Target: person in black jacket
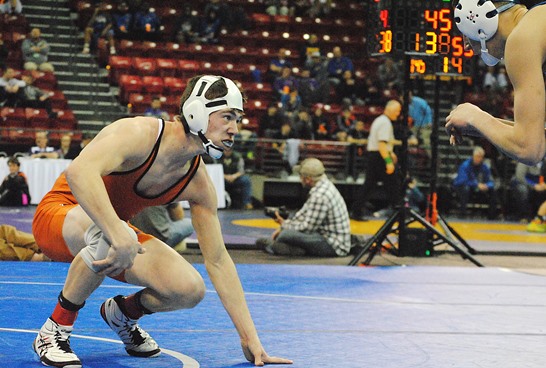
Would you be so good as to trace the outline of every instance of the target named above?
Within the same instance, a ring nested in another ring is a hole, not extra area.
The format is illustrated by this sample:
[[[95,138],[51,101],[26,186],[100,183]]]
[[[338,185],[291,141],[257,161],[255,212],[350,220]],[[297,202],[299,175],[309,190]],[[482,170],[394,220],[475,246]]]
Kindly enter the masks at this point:
[[[30,195],[26,177],[23,173],[19,171],[20,167],[20,164],[17,158],[13,157],[8,159],[9,173],[5,178],[0,186],[0,206],[25,206],[30,204]]]

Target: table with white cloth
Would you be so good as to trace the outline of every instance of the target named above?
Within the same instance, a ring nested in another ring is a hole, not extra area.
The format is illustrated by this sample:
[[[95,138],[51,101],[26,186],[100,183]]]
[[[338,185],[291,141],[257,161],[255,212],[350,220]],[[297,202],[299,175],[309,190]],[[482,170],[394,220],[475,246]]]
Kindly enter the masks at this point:
[[[38,204],[44,196],[52,187],[58,177],[68,166],[72,160],[58,159],[50,159],[28,158],[20,157],[19,160],[21,164],[20,171],[24,173],[27,178],[31,200],[31,204]],[[223,171],[223,166],[220,164],[207,164],[206,167],[209,174],[216,189],[218,202],[218,208],[225,208],[226,201],[225,198],[225,189]],[[0,157],[0,181],[9,174],[9,170],[6,157]],[[183,202],[184,207],[189,208],[188,202]]]

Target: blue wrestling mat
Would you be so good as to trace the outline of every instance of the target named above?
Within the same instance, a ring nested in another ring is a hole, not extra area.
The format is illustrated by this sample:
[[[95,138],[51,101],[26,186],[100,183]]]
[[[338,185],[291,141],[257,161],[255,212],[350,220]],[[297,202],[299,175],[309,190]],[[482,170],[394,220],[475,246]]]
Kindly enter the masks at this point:
[[[238,265],[249,306],[265,349],[271,355],[283,356],[294,360],[292,367],[357,368],[445,367],[542,368],[546,365],[546,277],[493,268],[403,267],[372,268],[327,266]],[[196,267],[205,279],[208,291],[203,302],[194,309],[156,314],[142,318],[141,324],[156,340],[163,349],[162,356],[146,359],[128,356],[116,336],[102,320],[99,314],[99,306],[107,297],[135,292],[139,288],[108,280],[95,292],[81,311],[71,340],[73,348],[87,368],[168,367],[249,367],[239,346],[239,338],[201,264]],[[37,331],[53,310],[69,264],[49,263],[0,262],[0,368],[41,367],[32,349],[32,343]]]

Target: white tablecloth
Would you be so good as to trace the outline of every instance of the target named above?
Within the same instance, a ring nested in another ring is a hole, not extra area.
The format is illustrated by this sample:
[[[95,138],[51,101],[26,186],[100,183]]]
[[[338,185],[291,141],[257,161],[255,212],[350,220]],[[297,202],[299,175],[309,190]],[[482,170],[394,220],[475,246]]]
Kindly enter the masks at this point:
[[[41,159],[19,158],[21,165],[21,170],[26,176],[28,181],[31,198],[31,204],[38,204],[44,196],[52,187],[55,181],[58,177],[66,168],[70,164],[71,160],[57,159]],[[225,189],[223,173],[223,168],[221,164],[208,164],[206,167],[216,189],[218,202],[218,208],[225,208]],[[7,163],[7,158],[0,156],[0,180],[10,173]],[[186,207],[190,206],[184,202]]]

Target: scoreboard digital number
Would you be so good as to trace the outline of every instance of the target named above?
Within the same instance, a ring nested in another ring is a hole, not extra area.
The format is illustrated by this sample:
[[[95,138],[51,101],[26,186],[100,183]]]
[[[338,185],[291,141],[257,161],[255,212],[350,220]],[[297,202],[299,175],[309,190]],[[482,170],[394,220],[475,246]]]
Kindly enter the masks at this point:
[[[465,50],[463,37],[458,31],[453,21],[453,10],[451,6],[451,0],[368,0],[367,7],[368,30],[367,43],[369,53],[373,55],[381,54],[390,55],[396,58],[402,57],[407,53],[411,54],[410,65],[410,72],[420,74],[449,73],[463,76],[471,74],[471,64],[470,60],[474,54],[472,49]]]

